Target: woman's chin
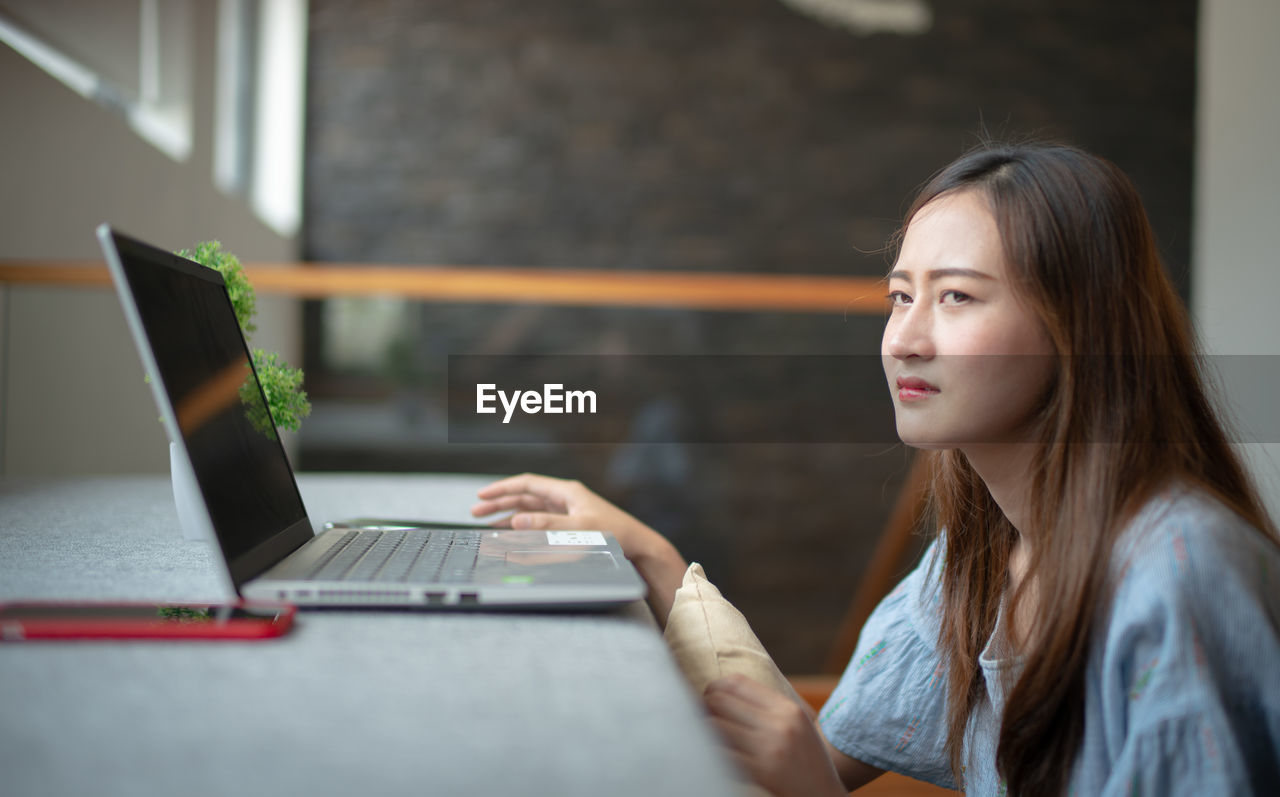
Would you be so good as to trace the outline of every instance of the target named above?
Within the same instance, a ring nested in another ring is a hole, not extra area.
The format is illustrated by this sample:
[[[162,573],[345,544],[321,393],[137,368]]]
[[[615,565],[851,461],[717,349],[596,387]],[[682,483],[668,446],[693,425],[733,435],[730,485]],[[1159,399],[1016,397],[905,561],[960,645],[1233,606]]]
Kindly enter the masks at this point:
[[[908,434],[899,429],[899,437],[902,443],[910,447],[925,450],[943,450],[957,448],[956,442],[939,439],[933,436],[918,434]]]

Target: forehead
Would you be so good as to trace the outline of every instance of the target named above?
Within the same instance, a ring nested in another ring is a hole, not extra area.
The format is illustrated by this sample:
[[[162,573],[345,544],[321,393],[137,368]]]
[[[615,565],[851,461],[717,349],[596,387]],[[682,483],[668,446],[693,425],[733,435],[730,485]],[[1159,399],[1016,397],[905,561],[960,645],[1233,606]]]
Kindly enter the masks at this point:
[[[893,271],[909,273],[949,268],[963,268],[981,271],[993,277],[1002,277],[1005,271],[1002,243],[996,221],[985,197],[971,190],[941,195],[923,206],[911,220],[905,232]]]

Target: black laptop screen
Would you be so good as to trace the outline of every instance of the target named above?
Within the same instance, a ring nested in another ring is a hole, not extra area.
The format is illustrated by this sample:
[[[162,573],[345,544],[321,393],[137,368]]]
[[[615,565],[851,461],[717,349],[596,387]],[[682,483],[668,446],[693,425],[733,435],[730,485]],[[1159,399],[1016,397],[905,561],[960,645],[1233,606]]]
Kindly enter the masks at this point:
[[[306,512],[250,363],[249,354],[220,275],[211,270],[117,235],[115,244],[164,388],[189,454],[213,526],[237,584],[251,575],[243,559],[256,549],[280,547],[266,543],[306,519]]]

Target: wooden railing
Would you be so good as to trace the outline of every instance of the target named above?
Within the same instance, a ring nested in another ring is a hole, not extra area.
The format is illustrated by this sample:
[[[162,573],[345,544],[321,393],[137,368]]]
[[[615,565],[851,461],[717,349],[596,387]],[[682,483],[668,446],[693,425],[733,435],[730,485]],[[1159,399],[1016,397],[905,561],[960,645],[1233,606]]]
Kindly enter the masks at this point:
[[[706,310],[868,314],[879,314],[885,309],[884,282],[875,278],[813,275],[744,274],[693,272],[630,271],[438,266],[402,266],[306,263],[302,264],[245,264],[245,272],[258,292],[314,299],[348,296],[390,295],[425,301],[649,307],[676,307]],[[110,281],[106,266],[96,261],[59,262],[27,260],[0,261],[0,284],[76,287],[108,286]]]

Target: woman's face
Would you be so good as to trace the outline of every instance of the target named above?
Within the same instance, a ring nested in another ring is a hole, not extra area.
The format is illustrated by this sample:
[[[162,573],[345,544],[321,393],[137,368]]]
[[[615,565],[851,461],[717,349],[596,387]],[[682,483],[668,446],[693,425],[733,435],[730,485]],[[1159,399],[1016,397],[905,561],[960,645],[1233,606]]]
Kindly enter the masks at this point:
[[[909,445],[922,448],[964,448],[969,445],[1028,440],[1032,419],[1045,395],[1055,369],[1052,344],[1042,323],[1013,291],[996,222],[984,198],[972,190],[937,197],[918,212],[908,226],[889,282],[891,310],[882,341],[882,360],[893,400],[899,437]]]

